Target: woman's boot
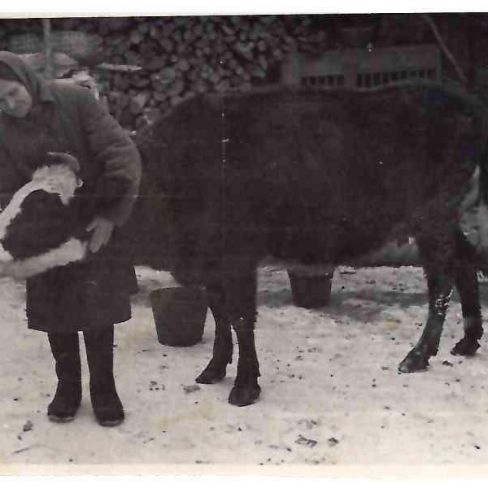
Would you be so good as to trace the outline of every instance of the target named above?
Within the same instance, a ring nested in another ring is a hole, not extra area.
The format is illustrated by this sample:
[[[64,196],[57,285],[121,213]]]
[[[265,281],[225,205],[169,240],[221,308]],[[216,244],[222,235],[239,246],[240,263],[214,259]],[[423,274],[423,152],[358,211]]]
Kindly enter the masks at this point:
[[[92,404],[95,416],[99,424],[103,426],[115,426],[120,424],[124,419],[124,412],[122,404],[116,390],[115,382],[113,372],[113,351],[114,329],[113,325],[98,328],[91,331],[84,331],[84,336],[88,363],[90,375],[90,392]]]
[[[60,334],[49,333],[48,336],[51,349],[55,362],[55,369],[58,380],[57,388],[53,399],[49,405],[47,411],[48,416],[51,421],[58,422],[67,422],[73,420],[81,402],[82,393],[81,380],[81,369],[78,333]]]

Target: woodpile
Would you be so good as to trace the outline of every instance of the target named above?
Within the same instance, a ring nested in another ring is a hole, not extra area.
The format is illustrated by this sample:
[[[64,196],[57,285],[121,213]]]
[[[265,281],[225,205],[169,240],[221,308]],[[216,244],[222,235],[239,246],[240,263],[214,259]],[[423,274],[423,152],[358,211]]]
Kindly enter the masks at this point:
[[[272,77],[286,52],[296,48],[300,40],[290,33],[280,17],[174,17],[132,18],[125,24],[106,23],[103,27],[105,61],[116,64],[136,64],[142,67],[142,71],[131,73],[116,73],[107,71],[100,75],[110,88],[108,99],[112,112],[124,126],[136,129],[154,120],[158,115],[195,94],[209,92],[246,91],[254,86],[275,81]],[[323,34],[312,42],[306,34],[306,26],[299,22],[296,28],[298,36],[302,33],[308,44],[318,45],[326,38]]]

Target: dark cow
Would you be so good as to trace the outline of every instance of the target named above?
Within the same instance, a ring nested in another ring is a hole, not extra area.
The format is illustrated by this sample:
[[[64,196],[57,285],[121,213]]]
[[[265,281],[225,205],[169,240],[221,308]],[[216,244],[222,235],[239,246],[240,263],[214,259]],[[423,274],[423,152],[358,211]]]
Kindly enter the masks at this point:
[[[211,383],[221,380],[232,357],[231,325],[236,331],[239,347],[237,377],[228,402],[241,406],[253,403],[259,397],[259,369],[254,338],[256,315],[256,267],[266,254],[311,265],[321,263],[346,264],[396,238],[415,236],[428,282],[429,313],[422,337],[399,366],[402,373],[427,369],[429,358],[436,354],[453,284],[461,297],[465,335],[452,352],[469,356],[478,349],[482,328],[474,252],[458,225],[460,206],[476,167],[480,167],[482,183],[486,180],[483,156],[486,140],[481,107],[465,96],[430,83],[401,84],[372,92],[286,89],[279,88],[236,94],[198,96],[185,102],[138,134],[137,140],[146,168],[140,205],[148,207],[147,214],[159,206],[160,234],[152,237],[160,247],[166,267],[182,282],[204,284],[217,326],[212,358],[196,382]]]

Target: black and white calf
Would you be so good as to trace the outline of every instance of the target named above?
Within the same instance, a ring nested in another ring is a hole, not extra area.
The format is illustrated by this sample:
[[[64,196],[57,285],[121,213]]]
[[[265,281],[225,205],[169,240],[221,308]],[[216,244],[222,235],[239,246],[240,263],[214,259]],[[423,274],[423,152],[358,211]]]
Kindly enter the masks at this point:
[[[43,272],[49,269],[83,259],[87,251],[86,241],[76,236],[76,220],[72,203],[75,191],[82,183],[78,176],[79,170],[78,161],[71,155],[64,153],[49,153],[48,163],[38,168],[33,174],[32,179],[15,193],[8,204],[0,213],[0,275],[23,279]]]

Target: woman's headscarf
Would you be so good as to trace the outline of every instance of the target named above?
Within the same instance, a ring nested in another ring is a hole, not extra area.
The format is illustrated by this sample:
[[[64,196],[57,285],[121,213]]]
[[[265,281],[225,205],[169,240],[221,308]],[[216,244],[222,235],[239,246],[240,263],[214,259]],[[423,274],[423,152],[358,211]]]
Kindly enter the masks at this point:
[[[0,62],[8,67],[19,81],[19,82],[23,84],[31,96],[32,96],[34,105],[42,101],[45,97],[46,89],[44,83],[41,79],[20,57],[13,53],[6,51],[0,51]]]
[[[65,152],[67,143],[62,134],[58,133],[54,120],[54,99],[49,87],[19,56],[7,51],[0,51],[0,65],[4,65],[0,73],[8,67],[15,76],[25,87],[31,96],[33,101],[32,110],[24,117],[18,118],[3,114],[0,118],[0,127],[6,141],[18,141],[14,144],[8,143],[9,157],[16,167],[21,169],[23,173],[29,175],[43,159],[44,155],[48,152]],[[10,72],[6,75],[10,79]],[[2,143],[2,137],[0,137],[0,143]]]

